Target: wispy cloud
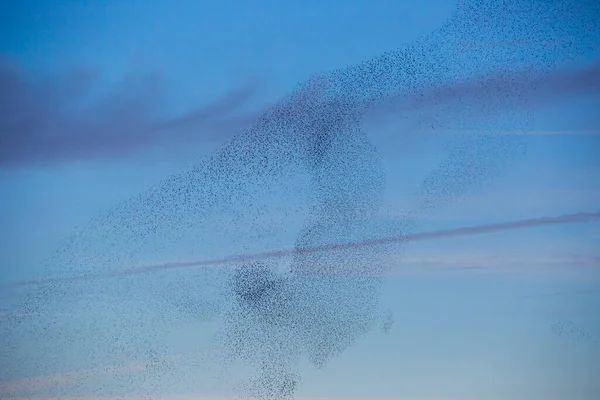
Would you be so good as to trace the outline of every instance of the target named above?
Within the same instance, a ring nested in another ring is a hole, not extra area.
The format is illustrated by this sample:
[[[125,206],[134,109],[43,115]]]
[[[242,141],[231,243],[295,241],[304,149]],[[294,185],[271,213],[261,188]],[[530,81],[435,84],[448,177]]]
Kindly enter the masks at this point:
[[[402,257],[395,255],[390,256],[388,262],[392,263],[396,262],[400,267],[392,270],[394,274],[401,274],[406,271],[434,272],[453,271],[464,271],[521,274],[536,274],[569,273],[575,270],[594,270],[600,272],[600,257],[591,255],[553,254],[537,254],[533,250],[531,254],[507,253],[500,253],[496,250],[488,252],[476,251],[461,253],[427,254]]]
[[[491,73],[466,79],[437,83],[433,83],[428,87],[418,91],[398,93],[373,107],[366,113],[367,118],[374,120],[388,116],[404,117],[418,111],[420,123],[431,129],[443,129],[458,124],[492,114],[499,114],[509,110],[530,110],[559,102],[574,97],[600,94],[600,62],[590,66],[566,68],[550,71],[531,68],[497,70]],[[473,130],[457,129],[461,133],[495,133],[485,130]],[[497,133],[530,133],[527,131],[514,131],[498,130]],[[578,132],[561,130],[561,134]]]
[[[0,396],[7,398],[22,393],[50,389],[67,386],[89,379],[95,379],[107,376],[111,376],[119,374],[141,371],[145,370],[145,366],[138,364],[132,364],[125,366],[112,366],[99,369],[94,369],[70,372],[27,379],[16,380],[5,382],[0,384]]]
[[[64,396],[56,397],[39,395],[29,397],[32,392],[40,392],[59,389],[67,391],[71,388],[78,387],[87,382],[116,376],[147,373],[148,369],[162,363],[169,364],[175,363],[178,365],[194,359],[198,352],[187,352],[179,354],[154,359],[150,362],[146,361],[117,365],[111,365],[103,367],[42,376],[26,379],[16,379],[11,381],[0,383],[0,395],[2,399],[13,400],[67,400],[71,399],[86,400],[118,400],[147,399],[148,395],[136,394],[130,394],[122,396],[115,395],[111,396]],[[159,395],[153,394],[152,398],[168,400],[239,400],[239,397],[223,395],[207,395],[199,393],[188,393],[186,394],[167,394]],[[299,397],[298,400],[335,400],[331,397]]]
[[[96,100],[98,89],[102,87],[98,72],[83,69],[48,78],[31,77],[19,66],[0,57],[0,165],[31,163],[52,163],[81,160],[123,158],[157,144],[184,145],[190,142],[222,141],[238,131],[249,127],[266,111],[266,107],[255,107],[255,111],[247,111],[248,107],[265,86],[263,81],[253,80],[212,102],[176,116],[165,114],[169,94],[165,80],[157,74],[131,78],[111,92]],[[426,112],[422,119],[433,120],[430,115],[438,113],[440,107],[445,105],[460,106],[462,118],[470,118],[486,112],[498,112],[504,107],[512,108],[538,106],[566,97],[598,93],[600,86],[600,63],[587,68],[561,70],[549,73],[535,70],[497,71],[489,75],[458,81],[442,82],[421,90],[399,93],[367,112],[366,117],[373,119],[402,115],[415,111]],[[288,117],[291,109],[301,113],[309,92],[299,97],[296,105],[287,104],[286,111]]]
[[[434,214],[420,213],[400,205],[408,203],[405,193],[394,194],[381,210],[380,214],[382,218],[405,219],[414,218],[420,221],[461,224],[498,218],[498,216],[510,216],[515,219],[522,218],[538,213],[545,215],[559,214],[565,210],[574,209],[591,209],[600,203],[600,189],[593,187],[597,175],[595,170],[560,175],[552,171],[545,172],[544,165],[536,164],[536,175],[520,184],[511,181],[510,185],[497,187],[486,191],[480,192],[463,199],[457,204],[448,206],[439,212]],[[572,187],[565,187],[556,182],[567,182]],[[520,177],[529,178],[524,171]],[[545,173],[550,178],[543,178]],[[494,203],[494,207],[489,206]]]
[[[46,375],[33,378],[21,379],[16,379],[5,382],[0,382],[0,395],[3,399],[38,391],[69,387],[75,386],[84,382],[124,375],[145,373],[158,365],[171,363],[175,362],[180,363],[190,359],[197,355],[197,352],[190,352],[183,354],[178,354],[133,362],[109,365],[103,367],[78,370],[58,374]],[[106,397],[111,399],[120,397]],[[199,397],[203,399],[211,397]],[[136,397],[131,397],[127,396],[127,399]]]
[[[181,115],[174,116],[166,115],[165,108],[169,95],[163,77],[157,74],[130,78],[107,94],[98,94],[103,84],[94,70],[79,70],[48,78],[31,77],[20,67],[0,57],[0,165],[30,163],[45,163],[97,159],[113,159],[130,155],[156,144],[185,145],[191,142],[222,141],[241,129],[249,126],[260,115],[260,111],[247,111],[248,106],[264,86],[262,81],[256,80],[250,81],[211,103],[192,109]]]
[[[102,275],[84,275],[52,280],[27,280],[4,286],[11,287],[34,286],[46,284],[55,284],[144,274],[172,270],[205,267],[226,266],[241,262],[269,259],[279,259],[301,254],[310,254],[324,252],[334,252],[368,247],[383,246],[406,243],[486,234],[498,232],[557,225],[597,222],[600,218],[600,212],[583,212],[574,214],[568,214],[555,217],[546,217],[526,219],[501,223],[471,226],[405,235],[388,237],[354,242],[340,243],[303,248],[280,250],[249,254],[240,254],[220,258],[182,262],[166,263],[145,266]]]

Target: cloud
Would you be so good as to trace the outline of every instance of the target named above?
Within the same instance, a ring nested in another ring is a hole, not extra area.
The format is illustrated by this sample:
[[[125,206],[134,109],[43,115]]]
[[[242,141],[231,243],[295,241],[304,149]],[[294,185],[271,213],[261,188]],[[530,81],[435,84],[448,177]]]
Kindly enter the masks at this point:
[[[309,254],[323,252],[333,252],[367,247],[380,246],[410,242],[440,239],[484,234],[504,231],[574,223],[593,222],[600,220],[600,212],[570,214],[554,217],[546,217],[520,220],[503,223],[481,225],[398,236],[344,243],[325,245],[306,248],[298,248],[291,250],[285,250],[243,255],[236,255],[213,260],[205,260],[157,265],[132,269],[114,275],[123,276],[172,269],[231,264],[238,262],[245,262],[263,259],[286,257],[297,254]]]
[[[525,183],[520,185],[512,181],[507,186],[499,185],[495,188],[480,192],[467,198],[461,199],[460,203],[448,206],[436,214],[416,213],[408,208],[403,208],[397,204],[407,203],[402,193],[392,196],[384,209],[382,206],[381,217],[386,218],[417,218],[421,221],[461,224],[483,220],[496,219],[501,216],[509,216],[513,219],[526,218],[537,213],[544,215],[558,214],[570,209],[593,209],[600,201],[600,189],[591,186],[595,180],[594,171],[578,174],[574,173],[561,176],[553,171],[549,171],[550,182],[541,182],[544,178],[544,166],[539,163],[535,165],[537,176],[528,177],[525,171],[521,172],[521,177]],[[569,182],[570,188],[561,187],[557,182]],[[489,204],[495,204],[492,209]]]
[[[388,262],[401,266],[393,270],[394,275],[415,271],[436,273],[446,271],[463,271],[503,273],[541,274],[560,273],[570,273],[574,271],[591,270],[600,271],[600,257],[588,255],[556,254],[545,254],[500,253],[496,251],[486,252],[477,250],[463,253],[426,254],[406,257],[394,255],[389,256]]]
[[[491,115],[500,115],[508,110],[527,111],[562,101],[574,97],[596,95],[600,93],[600,62],[590,66],[575,68],[564,68],[550,71],[531,68],[497,70],[482,76],[433,84],[418,91],[398,93],[370,108],[366,114],[368,119],[376,119],[388,116],[405,116],[420,112],[418,123],[433,129],[443,129]],[[471,130],[459,128],[460,133],[490,133],[489,130]],[[510,131],[500,129],[497,133],[509,133]],[[517,130],[512,133],[529,133]],[[563,129],[562,133],[574,133]]]
[[[4,382],[0,384],[0,394],[3,398],[20,393],[35,391],[73,385],[84,380],[131,372],[142,371],[145,365],[132,364],[125,366],[113,366],[100,369],[95,369],[78,371],[19,380]]]
[[[169,365],[173,363],[180,363],[194,359],[194,356],[198,356],[198,352],[188,352],[184,353],[160,357],[153,357],[152,359],[140,360],[136,354],[131,353],[125,355],[129,360],[134,359],[139,361],[109,365],[97,368],[84,369],[57,374],[47,375],[32,378],[20,379],[16,379],[4,382],[0,382],[0,395],[2,399],[33,392],[61,388],[79,386],[82,382],[87,381],[133,374],[143,374],[160,365]],[[120,397],[99,397],[97,398],[115,399]],[[211,397],[199,396],[200,399],[212,399]],[[127,398],[137,398],[128,396]],[[167,396],[167,398],[177,398],[171,397]]]
[[[257,111],[248,111],[244,109],[260,91],[264,82],[253,79],[210,103],[176,116],[165,115],[164,111],[168,98],[164,79],[158,74],[128,78],[108,94],[101,94],[102,84],[96,71],[83,69],[45,78],[31,77],[19,66],[0,57],[0,166],[34,163],[55,163],[85,160],[114,159],[129,156],[156,144],[186,145],[191,142],[222,141],[241,129],[250,126],[261,114]]]
[[[40,391],[44,391],[80,387],[83,383],[100,379],[135,374],[145,374],[158,363],[168,365],[175,363],[179,365],[188,361],[196,361],[197,352],[187,352],[159,358],[152,360],[146,360],[139,362],[132,362],[125,364],[116,364],[97,368],[73,371],[24,379],[16,379],[0,383],[0,395],[2,399],[19,400],[33,399],[40,400],[66,400],[70,399],[101,400],[116,400],[147,399],[148,395],[129,394],[125,396],[62,396],[58,397],[46,396],[40,396]],[[215,400],[238,399],[240,397],[208,395],[197,393],[188,393],[186,394],[164,394],[157,398],[154,394],[152,398],[171,400]],[[334,398],[312,397],[297,399],[325,400]],[[27,397],[31,392],[38,392],[35,396]]]
[[[181,115],[164,115],[169,94],[164,79],[156,74],[129,78],[109,94],[98,94],[103,84],[95,70],[82,69],[55,75],[49,78],[32,77],[16,64],[0,56],[0,166],[36,163],[56,163],[85,160],[112,160],[130,156],[158,144],[179,146],[210,141],[223,141],[242,129],[250,127],[266,111],[263,107],[248,111],[247,107],[263,88],[265,81],[252,80],[208,104],[189,110]],[[499,113],[504,108],[513,109],[542,105],[567,97],[598,93],[600,86],[600,63],[590,67],[544,72],[531,69],[497,71],[483,77],[445,82],[412,92],[399,92],[373,107],[366,113],[366,117],[375,120],[389,116],[409,115],[416,111],[424,112],[419,123],[426,121],[429,126],[447,127],[448,121],[440,119],[440,108],[449,105],[460,112],[460,120],[470,120],[490,112]],[[320,86],[312,84],[312,90],[305,90],[300,97],[280,111],[289,119],[291,110],[301,114],[305,106],[327,89],[326,82],[320,82]],[[271,108],[272,116],[277,117],[277,111]],[[458,112],[451,112],[452,118],[457,118]]]
[[[600,212],[582,212],[552,217],[532,218],[500,223],[471,226],[396,236],[391,236],[382,238],[343,243],[337,243],[304,248],[286,249],[248,254],[241,254],[212,259],[157,264],[125,270],[102,275],[83,275],[44,281],[45,280],[30,280],[17,282],[10,285],[2,285],[8,287],[20,287],[94,280],[104,278],[137,275],[171,270],[232,265],[238,263],[269,259],[279,259],[301,254],[307,254],[335,252],[377,246],[387,246],[397,244],[485,234],[498,232],[566,224],[597,222],[600,218]]]

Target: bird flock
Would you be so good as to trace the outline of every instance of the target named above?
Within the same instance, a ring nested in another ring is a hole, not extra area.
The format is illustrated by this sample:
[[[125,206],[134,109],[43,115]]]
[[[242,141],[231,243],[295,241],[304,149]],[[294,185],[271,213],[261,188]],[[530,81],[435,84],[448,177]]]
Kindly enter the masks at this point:
[[[0,370],[7,371],[2,380],[57,374],[72,370],[85,371],[101,383],[69,383],[56,379],[43,390],[58,395],[146,393],[149,398],[158,398],[172,387],[228,388],[234,397],[272,400],[293,399],[301,386],[304,364],[322,369],[379,324],[386,333],[394,326],[394,316],[380,312],[378,304],[385,274],[392,268],[382,257],[387,248],[400,249],[403,245],[351,248],[331,252],[303,253],[302,248],[364,240],[365,228],[380,209],[387,184],[385,169],[378,150],[362,127],[362,118],[368,110],[387,99],[509,67],[535,67],[535,71],[547,71],[590,52],[598,36],[599,6],[595,1],[537,0],[463,0],[443,26],[402,49],[391,51],[373,59],[309,79],[263,114],[254,125],[231,139],[219,151],[186,170],[121,203],[75,230],[48,260],[45,277],[57,278],[86,274],[111,273],[153,262],[257,249],[267,243],[260,234],[265,222],[294,236],[295,253],[284,262],[254,261],[233,263],[230,267],[182,270],[66,283],[44,283],[30,289],[18,306],[19,312],[1,321]],[[455,138],[449,144],[447,158],[428,174],[412,197],[414,217],[409,216],[390,226],[373,227],[369,233],[375,237],[413,233],[421,216],[474,191],[500,174],[526,150],[527,138],[507,135],[483,135]],[[476,102],[453,105],[455,122],[492,119],[493,109],[502,109],[513,97],[516,88],[492,87]],[[195,360],[200,367],[197,378],[186,378],[185,370],[196,354],[190,349],[185,362],[169,358],[178,341],[169,339],[185,328],[190,331],[189,343],[211,343],[213,350]],[[98,371],[112,369],[122,354],[128,354],[128,361],[142,365],[143,374],[120,373],[104,384]],[[444,120],[433,115],[421,123],[434,130],[444,127]],[[524,131],[531,121],[525,106],[516,111]],[[305,215],[299,226],[286,226],[284,216]],[[268,246],[283,246],[287,238],[268,238]],[[288,199],[295,209],[271,203],[271,199]],[[496,45],[500,41],[524,45]]]

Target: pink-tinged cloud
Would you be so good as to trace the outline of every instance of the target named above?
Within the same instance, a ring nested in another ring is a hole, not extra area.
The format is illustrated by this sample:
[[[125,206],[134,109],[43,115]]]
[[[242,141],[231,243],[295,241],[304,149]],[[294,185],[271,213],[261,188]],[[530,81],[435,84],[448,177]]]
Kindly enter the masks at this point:
[[[238,131],[249,126],[257,119],[261,112],[244,110],[263,86],[262,82],[253,81],[241,86],[213,102],[176,116],[165,115],[165,106],[168,98],[164,80],[159,75],[131,78],[107,95],[97,94],[103,86],[94,71],[82,70],[42,79],[28,76],[24,70],[0,57],[0,165],[31,163],[53,163],[69,161],[122,158],[136,153],[154,145],[166,144],[187,145],[191,142],[223,141]]]
[[[99,368],[86,369],[57,374],[46,375],[33,378],[21,379],[17,379],[0,383],[0,399],[13,398],[12,396],[22,396],[26,393],[38,391],[77,386],[83,382],[92,380],[125,375],[146,373],[157,364],[164,363],[180,363],[193,357],[194,353],[184,353],[151,360],[110,365]],[[212,397],[204,397],[200,396],[201,399],[208,399]],[[106,397],[109,398],[119,398],[117,397]]]
[[[11,285],[4,285],[9,287],[32,286],[50,283],[62,283],[92,280],[143,274],[161,271],[191,268],[232,265],[237,263],[268,259],[277,259],[289,257],[300,254],[310,254],[324,252],[334,252],[369,247],[391,245],[411,242],[442,239],[485,234],[522,229],[527,229],[546,226],[595,222],[600,221],[600,211],[598,212],[583,212],[552,217],[533,218],[501,223],[465,227],[398,236],[394,236],[376,239],[303,248],[281,250],[250,254],[235,255],[214,259],[200,260],[185,262],[167,263],[152,265],[125,270],[121,272],[99,275],[84,275],[52,280],[30,280],[18,282]]]
[[[98,378],[120,374],[144,371],[146,365],[136,364],[124,366],[112,366],[101,369],[92,369],[45,376],[34,378],[4,382],[0,384],[0,398],[6,398],[22,393],[68,386],[85,380]]]

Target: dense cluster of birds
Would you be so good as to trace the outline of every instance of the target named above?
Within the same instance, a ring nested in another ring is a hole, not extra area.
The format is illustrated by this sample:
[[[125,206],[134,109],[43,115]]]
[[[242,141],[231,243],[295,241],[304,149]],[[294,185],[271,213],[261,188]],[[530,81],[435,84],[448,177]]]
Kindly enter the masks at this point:
[[[385,273],[391,268],[381,257],[385,248],[356,248],[331,252],[302,253],[303,248],[364,239],[365,228],[380,207],[386,185],[385,171],[378,151],[360,125],[363,113],[392,96],[418,92],[445,83],[471,78],[473,70],[483,75],[508,66],[548,71],[565,61],[593,51],[596,37],[589,28],[598,26],[600,8],[594,0],[463,0],[445,25],[403,49],[308,80],[260,117],[252,127],[231,139],[220,151],[187,170],[118,205],[74,232],[49,260],[48,278],[116,271],[181,256],[194,257],[284,246],[285,235],[265,239],[257,232],[265,221],[285,232],[294,231],[284,223],[286,215],[306,215],[295,241],[296,254],[283,267],[267,262],[238,263],[231,268],[187,270],[74,282],[41,284],[26,295],[17,314],[2,321],[0,371],[11,371],[4,379],[21,377],[25,371],[32,376],[53,374],[57,371],[112,365],[120,353],[145,365],[146,378],[136,380],[125,373],[113,379],[109,387],[88,385],[80,389],[104,394],[143,391],[157,395],[168,385],[181,384],[183,363],[167,362],[172,344],[165,339],[183,325],[204,322],[212,325],[215,352],[204,366],[205,372],[246,398],[282,400],[293,398],[302,381],[300,364],[306,360],[319,369],[347,349],[379,323],[387,333],[395,321],[390,313],[381,318],[378,303]],[[422,215],[473,191],[502,172],[525,148],[525,139],[508,135],[460,137],[450,144],[448,157],[424,180],[413,198],[414,215]],[[456,104],[455,120],[485,119],[514,99],[495,86],[467,104]],[[417,227],[418,218],[406,217],[392,227],[374,227],[369,235],[408,234]],[[445,121],[432,113],[425,122],[433,129],[444,127]],[[247,229],[247,240],[227,241],[231,234]],[[268,203],[276,197],[297,205],[296,209]],[[521,49],[492,44],[500,41],[525,44]],[[515,111],[526,118],[527,106]],[[47,390],[63,394],[59,386]],[[68,315],[78,315],[75,325]],[[201,341],[202,328],[195,333]]]

